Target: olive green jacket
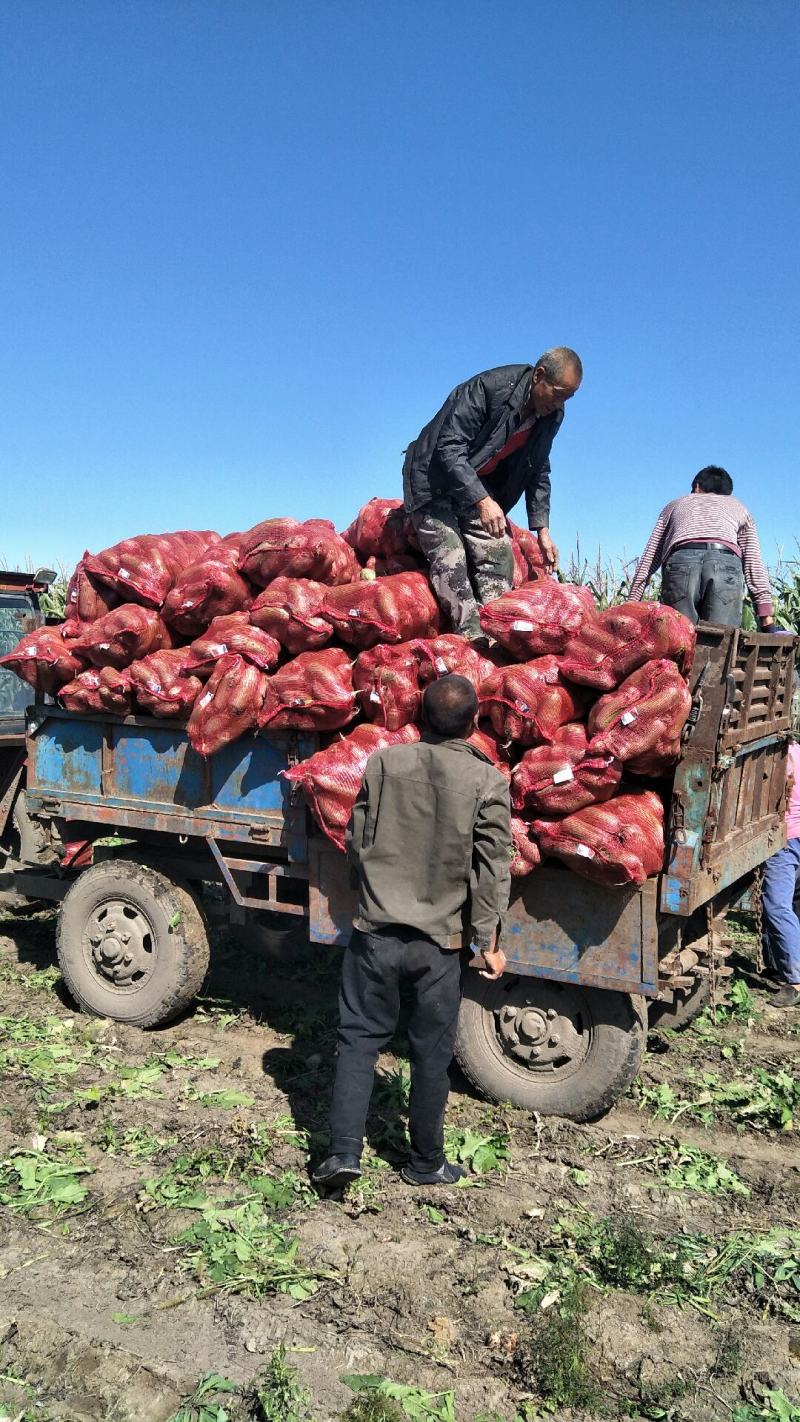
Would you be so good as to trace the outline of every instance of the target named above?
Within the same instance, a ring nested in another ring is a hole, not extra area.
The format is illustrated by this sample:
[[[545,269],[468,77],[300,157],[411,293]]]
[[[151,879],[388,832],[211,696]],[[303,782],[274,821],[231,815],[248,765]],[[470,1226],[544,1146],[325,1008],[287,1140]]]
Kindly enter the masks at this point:
[[[359,897],[355,927],[367,932],[394,924],[414,928],[443,947],[456,949],[472,942],[482,949],[490,947],[509,902],[512,846],[508,782],[480,751],[462,739],[444,740],[427,734],[421,743],[388,747],[371,755],[347,830],[346,849],[357,876]]]

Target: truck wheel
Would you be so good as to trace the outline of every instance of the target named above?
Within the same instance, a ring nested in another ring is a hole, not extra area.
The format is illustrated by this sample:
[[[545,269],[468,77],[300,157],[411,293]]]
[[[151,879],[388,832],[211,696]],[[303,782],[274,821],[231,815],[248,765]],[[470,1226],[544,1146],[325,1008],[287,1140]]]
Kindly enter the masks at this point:
[[[209,943],[205,917],[187,887],[146,864],[123,858],[87,867],[63,899],[58,917],[57,946],[59,963],[68,989],[84,1011],[141,1027],[152,1027],[174,1018],[196,995],[208,969]]]
[[[682,1030],[698,1017],[709,1002],[710,992],[709,976],[694,975],[693,985],[674,989],[671,1001],[652,1001],[648,1007],[649,1029],[668,1028],[674,1030]]]
[[[470,973],[461,1008],[455,1054],[464,1073],[477,1088],[491,1098],[545,1114],[561,1115],[579,1121],[591,1119],[610,1107],[635,1078],[642,1058],[646,1038],[644,1001],[641,997],[525,976],[506,975],[495,984]]]

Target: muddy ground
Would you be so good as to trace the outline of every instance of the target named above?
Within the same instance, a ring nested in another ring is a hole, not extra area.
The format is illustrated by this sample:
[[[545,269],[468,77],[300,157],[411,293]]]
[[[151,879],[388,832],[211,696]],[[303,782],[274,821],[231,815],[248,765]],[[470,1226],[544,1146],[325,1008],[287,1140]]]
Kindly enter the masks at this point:
[[[146,1033],[82,1017],[67,998],[54,961],[54,917],[0,922],[2,1006],[0,1134],[0,1418],[124,1422],[206,1419],[340,1417],[354,1401],[343,1375],[370,1375],[421,1390],[350,1416],[485,1419],[622,1417],[688,1420],[797,1416],[780,1399],[800,1399],[800,1158],[792,1125],[800,1116],[800,1015],[770,1009],[766,987],[754,974],[746,923],[737,930],[735,1003],[673,1038],[652,1036],[639,1084],[608,1116],[588,1126],[541,1118],[480,1101],[455,1074],[450,1109],[451,1145],[473,1168],[464,1187],[413,1191],[392,1168],[403,1152],[397,1121],[407,1075],[402,1038],[382,1063],[363,1185],[341,1201],[316,1201],[306,1186],[306,1157],[323,1143],[335,1023],[337,952],[297,941],[282,958],[244,951],[225,930],[216,930],[211,977],[196,1008],[170,1027]],[[179,1411],[205,1374],[214,1372],[241,1390],[207,1393]]]

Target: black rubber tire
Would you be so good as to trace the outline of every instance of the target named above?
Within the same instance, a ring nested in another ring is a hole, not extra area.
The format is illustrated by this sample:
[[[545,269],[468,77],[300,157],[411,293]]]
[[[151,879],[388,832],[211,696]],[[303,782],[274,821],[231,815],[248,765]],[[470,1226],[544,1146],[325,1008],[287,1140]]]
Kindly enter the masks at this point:
[[[126,858],[101,862],[84,870],[61,902],[57,925],[57,956],[68,989],[83,1011],[147,1029],[173,1019],[191,1002],[203,983],[209,964],[209,939],[206,921],[201,908],[187,886],[148,865]],[[112,903],[125,905],[149,926],[153,958],[143,982],[118,985],[98,969],[93,959],[87,932],[92,915]]]
[[[657,1000],[648,1005],[649,1029],[668,1028],[672,1030],[682,1030],[692,1023],[706,1007],[710,998],[710,983],[708,975],[695,975],[693,986],[675,988],[670,1002]]]
[[[498,1102],[504,1101],[546,1115],[559,1115],[578,1121],[593,1119],[611,1107],[630,1085],[639,1070],[646,1042],[646,1011],[643,997],[623,993],[506,974],[495,984],[474,974],[468,976],[459,1018],[455,1057],[466,1077],[481,1093]],[[581,1041],[582,1061],[551,1070],[532,1068],[514,1057],[504,1043],[499,1029],[501,1009],[507,1005],[537,1007],[537,1000],[558,1004],[558,1013],[570,1019]]]

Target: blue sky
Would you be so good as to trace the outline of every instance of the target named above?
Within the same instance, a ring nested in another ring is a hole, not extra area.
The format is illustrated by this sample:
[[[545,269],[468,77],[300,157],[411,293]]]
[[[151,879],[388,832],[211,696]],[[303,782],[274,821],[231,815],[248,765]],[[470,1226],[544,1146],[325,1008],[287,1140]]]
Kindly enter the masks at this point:
[[[2,160],[0,469],[6,494],[0,553],[9,564],[63,562],[137,532],[212,526],[225,533],[272,515],[331,516],[341,527],[371,494],[399,494],[401,451],[459,380],[487,366],[532,359],[548,344],[567,343],[581,351],[587,374],[553,450],[553,535],[564,549],[637,554],[660,508],[706,462],[724,463],[756,518],[767,558],[796,550],[800,286],[798,160],[800,5],[789,0],[335,0],[0,0],[0,156]]]

